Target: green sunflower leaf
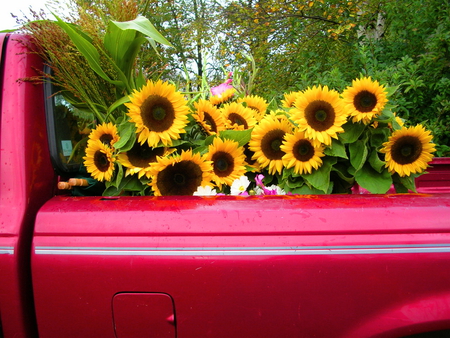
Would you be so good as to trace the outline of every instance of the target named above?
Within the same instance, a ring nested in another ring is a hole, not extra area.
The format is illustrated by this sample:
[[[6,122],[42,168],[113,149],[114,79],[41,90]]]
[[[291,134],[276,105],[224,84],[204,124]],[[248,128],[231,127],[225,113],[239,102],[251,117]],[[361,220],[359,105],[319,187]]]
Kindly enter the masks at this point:
[[[344,144],[340,141],[335,139],[333,139],[330,147],[326,147],[324,151],[325,155],[330,156],[334,156],[346,159],[348,159],[348,158]]]
[[[363,140],[359,140],[349,145],[350,161],[352,166],[356,169],[356,171],[360,170],[366,161],[368,153],[368,150],[366,144]]]
[[[370,142],[371,146],[377,149],[381,147],[384,142],[387,142],[390,134],[390,130],[386,127],[384,128],[369,129],[370,131]]]
[[[359,138],[364,131],[366,127],[363,123],[352,123],[352,121],[348,122],[342,126],[345,132],[339,134],[339,138],[344,144],[351,143],[352,143],[359,139]]]
[[[123,167],[120,163],[116,161],[117,170],[115,182],[114,186],[118,187],[120,184],[123,178]]]
[[[117,100],[109,107],[108,106],[107,115],[105,119],[106,121],[107,119],[107,118],[112,112],[125,103],[130,102],[130,100],[129,96],[125,96]]]
[[[372,168],[376,170],[377,172],[381,173],[383,170],[385,166],[385,162],[383,161],[379,158],[379,154],[376,150],[372,150],[368,158],[368,161]]]
[[[136,175],[130,175],[128,176],[123,178],[120,183],[117,186],[113,185],[108,185],[103,194],[103,196],[116,196],[121,195],[125,192],[132,193],[140,193],[141,191],[146,189],[147,187],[143,185],[137,177]]]
[[[389,172],[385,169],[380,173],[373,169],[370,165],[366,164],[360,170],[355,173],[355,178],[357,183],[363,188],[367,190],[372,193],[379,194],[383,194],[387,192],[391,187],[393,182],[392,177]]]
[[[315,170],[310,174],[302,175],[306,182],[310,185],[316,189],[321,191],[327,194],[330,186],[330,173],[334,164],[337,162],[336,158],[324,158],[322,166]]]
[[[294,194],[307,195],[309,195],[326,194],[321,190],[309,186],[305,184],[301,186],[287,191],[285,188],[285,191],[290,192]]]
[[[207,153],[209,149],[209,147],[207,146],[198,146],[193,149],[193,153],[200,153],[198,154],[203,155]]]
[[[401,193],[407,193],[410,191],[417,192],[415,184],[415,178],[420,175],[413,175],[409,176],[401,177],[397,174],[393,175],[394,184],[396,192]]]
[[[114,145],[115,149],[119,149],[123,152],[124,152],[132,148],[136,139],[135,126],[133,123],[126,121],[125,122],[119,125],[118,128],[118,132],[120,136],[120,139]]]
[[[239,146],[243,146],[249,142],[251,138],[251,135],[252,129],[249,129],[245,130],[229,130],[221,131],[219,134],[222,139],[230,139],[235,141],[239,143]]]
[[[353,175],[350,174],[347,169],[349,168],[343,163],[339,163],[339,162],[333,166],[332,171],[336,172],[339,178],[347,182],[348,183],[353,184],[355,180]]]

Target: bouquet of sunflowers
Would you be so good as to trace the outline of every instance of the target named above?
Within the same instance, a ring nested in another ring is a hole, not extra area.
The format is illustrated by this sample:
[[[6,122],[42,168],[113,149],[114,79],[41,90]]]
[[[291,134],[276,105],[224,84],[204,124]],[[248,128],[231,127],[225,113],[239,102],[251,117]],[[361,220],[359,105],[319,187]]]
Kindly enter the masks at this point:
[[[393,113],[388,103],[388,89],[368,77],[355,80],[342,94],[323,85],[285,94],[279,108],[269,111],[267,100],[258,96],[239,96],[229,81],[213,89],[209,98],[188,102],[174,85],[161,81],[150,81],[130,95],[130,102],[126,103],[128,117],[119,124],[105,123],[99,125],[90,133],[84,165],[94,178],[107,182],[105,194],[123,194],[132,193],[156,195],[275,194],[348,193],[355,184],[371,192],[386,193],[394,183],[396,191],[414,190],[414,177],[423,172],[435,151],[430,133],[421,126],[405,127],[403,121]]]
[[[282,100],[269,102],[264,98],[239,91],[239,84],[230,77],[223,83],[199,94],[190,100],[171,82],[160,80],[146,80],[141,71],[133,67],[138,48],[147,40],[171,46],[155,29],[147,19],[139,17],[126,22],[109,22],[102,44],[94,44],[97,40],[57,18],[56,25],[70,38],[74,51],[84,59],[96,82],[104,84],[116,99],[108,104],[93,103],[89,96],[76,95],[66,86],[66,97],[77,108],[93,111],[94,124],[85,149],[84,166],[93,179],[106,183],[103,195],[247,195],[351,193],[356,186],[374,193],[386,193],[393,185],[397,192],[415,191],[414,179],[426,169],[435,150],[430,132],[420,125],[410,127],[396,115],[388,99],[395,89],[382,85],[368,77],[357,78],[342,92],[321,85],[295,92],[285,93]],[[44,53],[51,63],[60,58]]]

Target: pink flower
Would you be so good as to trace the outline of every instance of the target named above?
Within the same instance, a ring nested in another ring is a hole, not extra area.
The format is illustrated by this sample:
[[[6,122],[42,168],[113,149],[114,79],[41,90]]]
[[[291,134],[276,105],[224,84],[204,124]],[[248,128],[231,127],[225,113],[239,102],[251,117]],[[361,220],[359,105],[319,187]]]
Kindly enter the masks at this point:
[[[257,186],[256,190],[258,194],[265,195],[281,195],[286,194],[283,189],[275,185],[268,187],[265,186],[262,181],[264,179],[264,175],[260,174],[256,175],[255,180]]]
[[[215,87],[212,87],[211,90],[212,95],[215,96],[221,95],[223,93],[227,90],[232,88],[234,87],[230,85],[232,82],[232,77],[233,73],[231,72],[229,72],[227,76],[227,80],[223,83]]]
[[[217,96],[218,96],[225,92],[226,90],[231,89],[234,87],[229,84],[232,82],[232,79],[228,79],[223,83],[215,87],[212,87],[211,90],[212,95]]]

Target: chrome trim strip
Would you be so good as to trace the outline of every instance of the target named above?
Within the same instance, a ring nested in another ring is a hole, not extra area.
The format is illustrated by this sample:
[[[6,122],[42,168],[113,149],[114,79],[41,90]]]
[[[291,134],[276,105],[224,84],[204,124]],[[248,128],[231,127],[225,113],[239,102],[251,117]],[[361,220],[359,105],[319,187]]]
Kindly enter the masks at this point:
[[[228,248],[221,247],[215,248],[119,248],[115,247],[109,248],[65,247],[35,247],[35,253],[41,255],[83,255],[128,256],[264,256],[299,255],[332,255],[377,254],[396,254],[419,253],[450,253],[450,244],[425,244],[423,245],[391,245],[369,246],[309,247],[276,247]]]
[[[0,247],[0,254],[9,254],[13,255],[14,253],[14,247]]]

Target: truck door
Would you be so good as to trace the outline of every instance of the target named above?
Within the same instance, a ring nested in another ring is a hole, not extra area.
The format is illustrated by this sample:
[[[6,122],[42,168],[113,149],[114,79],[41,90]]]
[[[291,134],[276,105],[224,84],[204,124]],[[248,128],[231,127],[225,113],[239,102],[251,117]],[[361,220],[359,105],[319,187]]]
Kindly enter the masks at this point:
[[[29,42],[24,36],[0,34],[0,89],[1,127],[0,140],[0,286],[0,336],[9,337],[35,337],[37,332],[34,314],[30,264],[30,251],[36,212],[42,204],[53,196],[55,177],[49,158],[46,130],[42,85],[23,80],[38,75],[36,69],[42,69],[42,61],[28,52],[25,46]]]

